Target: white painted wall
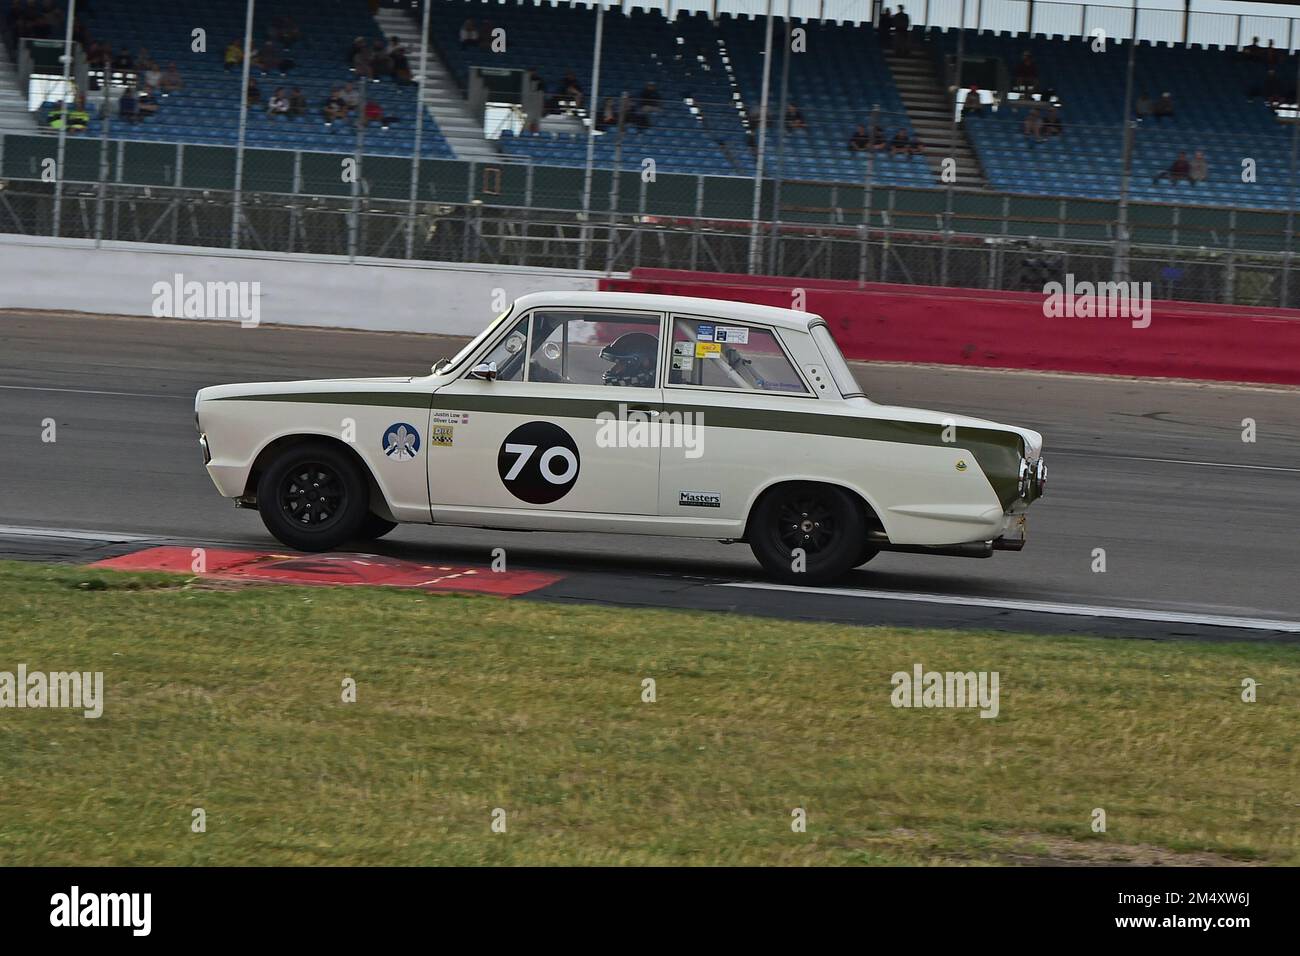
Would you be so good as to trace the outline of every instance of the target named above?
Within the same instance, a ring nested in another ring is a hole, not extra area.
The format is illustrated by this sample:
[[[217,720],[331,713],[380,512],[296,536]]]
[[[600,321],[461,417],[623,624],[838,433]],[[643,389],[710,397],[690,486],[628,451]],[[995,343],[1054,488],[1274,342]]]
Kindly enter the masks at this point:
[[[177,272],[188,282],[260,282],[260,319],[261,323],[466,335],[477,334],[495,314],[494,293],[507,302],[533,291],[595,291],[601,272],[360,258],[351,263],[344,257],[238,251],[139,243],[105,242],[98,250],[90,240],[0,235],[0,309],[58,310],[118,315],[153,315],[156,282],[173,283]]]

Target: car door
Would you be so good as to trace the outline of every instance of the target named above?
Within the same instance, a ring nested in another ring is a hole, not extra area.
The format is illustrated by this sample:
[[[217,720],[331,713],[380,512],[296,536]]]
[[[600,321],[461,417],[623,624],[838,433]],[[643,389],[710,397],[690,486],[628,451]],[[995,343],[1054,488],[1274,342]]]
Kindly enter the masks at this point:
[[[486,351],[469,362],[465,374],[432,395],[428,464],[431,510],[434,521],[472,522],[476,515],[545,511],[563,514],[656,515],[658,510],[660,358],[663,317],[660,313],[601,309],[534,309],[510,324]],[[494,363],[496,379],[475,378],[474,367]]]
[[[711,317],[675,314],[671,316],[664,395],[662,448],[660,468],[660,514],[666,518],[691,519],[702,526],[743,522],[754,494],[777,474],[797,474],[802,470],[816,471],[819,454],[817,436],[787,432],[781,422],[788,422],[788,413],[814,412],[818,401],[785,349],[775,328]]]

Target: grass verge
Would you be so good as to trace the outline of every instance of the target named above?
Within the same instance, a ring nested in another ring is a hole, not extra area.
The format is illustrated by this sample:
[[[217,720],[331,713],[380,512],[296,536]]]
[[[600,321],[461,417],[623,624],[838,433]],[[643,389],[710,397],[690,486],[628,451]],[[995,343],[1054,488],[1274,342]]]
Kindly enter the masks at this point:
[[[217,586],[180,577],[0,562],[0,671],[103,671],[105,705],[99,720],[68,710],[0,709],[0,865],[211,864],[589,864],[1300,863],[1300,653],[1294,647],[1107,640],[789,623],[743,616],[583,607],[372,589]],[[1000,672],[1000,714],[984,720],[973,710],[893,708],[891,674],[924,669]],[[1243,703],[1241,681],[1258,681],[1258,702]],[[807,811],[807,833],[792,832],[793,809]],[[343,679],[357,681],[356,703],[342,702]],[[195,807],[206,813],[206,833],[190,829]],[[506,833],[491,831],[494,809],[505,810]],[[1106,833],[1091,829],[1095,807],[1106,811]],[[656,681],[656,702],[642,702],[644,679]]]

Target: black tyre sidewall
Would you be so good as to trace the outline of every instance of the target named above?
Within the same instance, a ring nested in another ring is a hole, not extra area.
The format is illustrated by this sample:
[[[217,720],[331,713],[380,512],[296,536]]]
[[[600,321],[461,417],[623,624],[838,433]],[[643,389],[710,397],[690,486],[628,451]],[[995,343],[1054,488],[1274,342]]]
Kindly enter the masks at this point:
[[[356,539],[369,512],[369,490],[360,468],[347,453],[326,443],[306,442],[289,447],[279,453],[259,479],[257,492],[259,512],[266,527],[279,541],[297,550],[309,552],[328,551],[347,541]],[[347,500],[337,520],[320,530],[314,530],[301,526],[284,515],[279,502],[279,486],[286,474],[295,467],[307,461],[318,462],[331,468],[337,473],[346,490]]]
[[[866,525],[860,508],[848,491],[829,485],[814,485],[799,483],[776,488],[766,495],[755,510],[750,522],[749,537],[751,549],[769,575],[787,583],[818,585],[837,580],[860,562],[866,531]],[[798,573],[792,569],[792,554],[780,539],[776,525],[776,511],[784,501],[814,491],[832,507],[838,525],[835,537],[827,548],[807,555],[806,570]]]

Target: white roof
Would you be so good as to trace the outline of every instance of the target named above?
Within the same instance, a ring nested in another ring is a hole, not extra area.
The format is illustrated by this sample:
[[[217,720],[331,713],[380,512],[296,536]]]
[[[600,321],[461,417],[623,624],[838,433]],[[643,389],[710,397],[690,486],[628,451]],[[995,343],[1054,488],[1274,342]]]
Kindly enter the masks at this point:
[[[726,320],[749,321],[806,332],[810,321],[820,316],[796,310],[728,300],[669,295],[615,292],[555,291],[526,294],[515,301],[515,312],[539,307],[560,308],[602,308],[639,309],[658,312],[679,312]]]

